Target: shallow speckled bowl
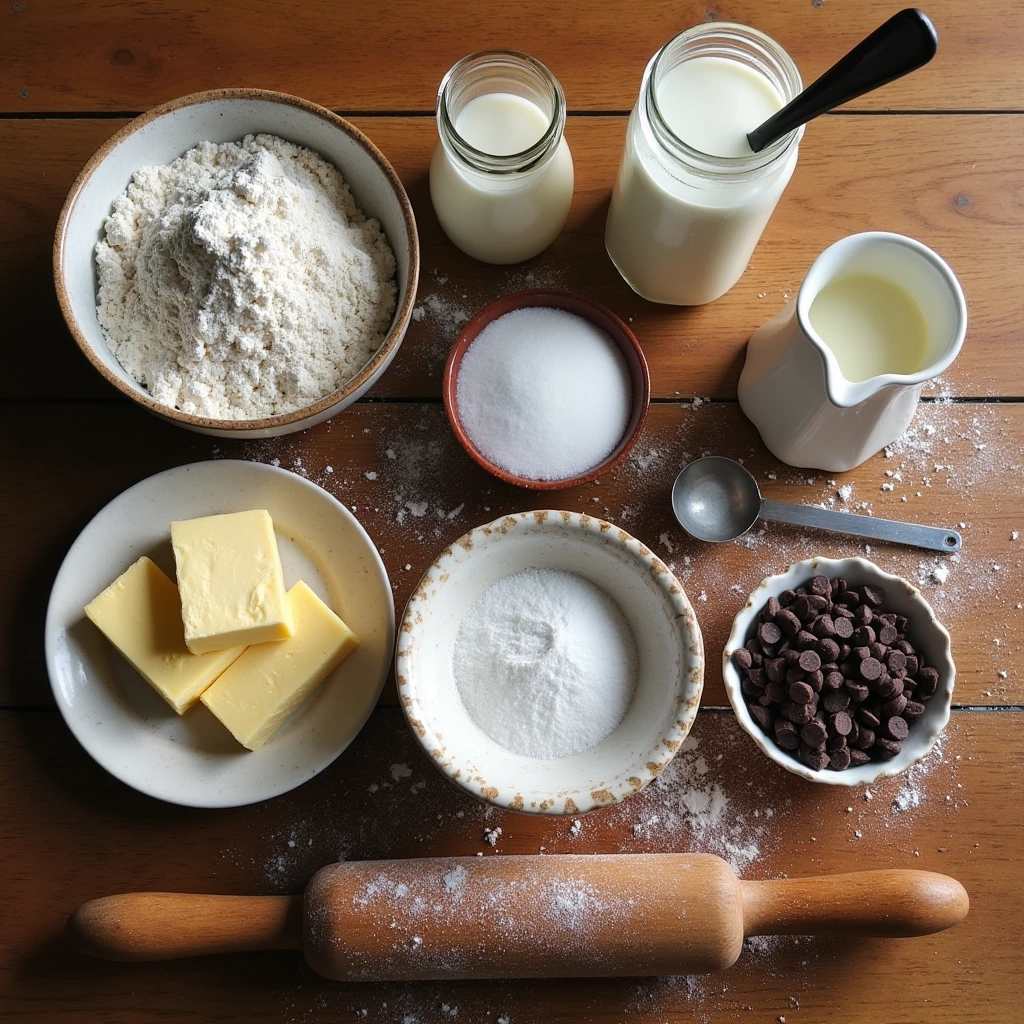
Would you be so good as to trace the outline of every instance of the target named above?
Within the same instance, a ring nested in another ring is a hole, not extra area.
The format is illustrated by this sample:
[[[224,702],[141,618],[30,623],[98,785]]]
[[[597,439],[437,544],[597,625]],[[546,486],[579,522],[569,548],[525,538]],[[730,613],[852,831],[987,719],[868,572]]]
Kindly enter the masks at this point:
[[[360,398],[387,369],[402,343],[411,317],[419,273],[419,243],[411,203],[395,171],[374,144],[354,126],[323,107],[286,94],[256,89],[221,89],[189,95],[154,108],[121,128],[91,157],[74,182],[59,217],[52,254],[57,297],[68,328],[87,359],[110,384],[149,411],[187,429],[222,437],[245,438],[278,436],[311,427],[332,416]],[[97,282],[94,252],[115,199],[125,191],[134,173],[143,166],[167,164],[203,141],[221,143],[260,133],[272,134],[315,151],[340,170],[364,215],[378,219],[397,260],[397,305],[390,328],[380,348],[356,374],[335,391],[307,407],[262,420],[222,420],[191,415],[158,402],[120,365],[108,347],[96,313]]]
[[[866,785],[884,777],[897,775],[926,756],[949,721],[955,677],[949,634],[919,590],[906,580],[886,572],[870,561],[860,558],[833,559],[818,557],[794,563],[783,574],[767,577],[749,597],[744,607],[736,616],[722,656],[723,677],[730,701],[740,723],[767,756],[791,772],[813,782],[842,786]],[[855,586],[866,583],[879,586],[886,591],[885,609],[909,617],[908,639],[922,653],[927,664],[938,669],[939,681],[935,694],[926,704],[926,712],[913,724],[898,756],[888,761],[871,761],[864,765],[842,771],[814,771],[777,745],[751,716],[742,693],[740,673],[731,661],[732,654],[753,634],[754,624],[761,609],[770,597],[805,584],[812,576],[842,577]]]
[[[642,789],[666,767],[685,738],[694,720],[702,691],[704,667],[703,643],[696,616],[679,582],[655,554],[624,531],[600,519],[565,511],[532,511],[511,515],[472,530],[443,552],[425,574],[407,605],[399,633],[396,670],[400,700],[410,725],[430,757],[450,779],[475,796],[502,807],[531,813],[573,815],[619,801]],[[469,717],[457,693],[451,669],[452,651],[459,625],[470,606],[493,582],[528,568],[555,568],[580,574],[606,591],[619,605],[635,636],[640,660],[636,691],[622,723],[606,738],[588,751],[564,759],[537,759],[509,752],[484,734]]]

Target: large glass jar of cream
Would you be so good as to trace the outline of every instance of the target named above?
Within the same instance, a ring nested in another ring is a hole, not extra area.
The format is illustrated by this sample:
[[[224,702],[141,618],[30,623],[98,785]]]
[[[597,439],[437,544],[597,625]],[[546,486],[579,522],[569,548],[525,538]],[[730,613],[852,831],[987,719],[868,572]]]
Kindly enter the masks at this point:
[[[688,29],[665,45],[647,65],[636,104],[628,121],[624,151],[607,218],[605,240],[608,254],[627,283],[640,295],[655,302],[689,305],[711,302],[726,293],[742,276],[759,238],[795,168],[802,127],[755,154],[750,149],[745,135],[800,93],[802,83],[794,62],[775,41],[755,29],[732,23],[711,23]]]
[[[566,116],[564,95],[558,82],[545,66],[528,55],[510,51],[489,51],[469,55],[456,63],[443,79],[438,94],[436,115],[439,137],[430,166],[430,192],[436,215],[451,241],[470,256],[491,264],[510,264],[525,260],[544,250],[559,234],[571,205],[574,177],[573,162],[563,134]]]

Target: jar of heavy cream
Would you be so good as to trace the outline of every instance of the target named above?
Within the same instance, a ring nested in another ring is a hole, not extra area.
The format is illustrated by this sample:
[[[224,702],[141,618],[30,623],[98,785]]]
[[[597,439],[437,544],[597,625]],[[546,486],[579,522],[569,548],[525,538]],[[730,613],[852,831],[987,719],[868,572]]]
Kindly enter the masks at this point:
[[[624,151],[607,218],[605,240],[608,254],[627,283],[640,295],[655,302],[689,305],[711,302],[726,293],[742,275],[763,230],[795,168],[802,127],[754,154],[745,135],[801,92],[801,76],[788,54],[766,34],[740,24],[710,23],[687,30],[666,44],[647,65],[637,102],[628,121]]]
[[[572,157],[563,135],[566,116],[564,95],[558,82],[545,66],[528,55],[510,51],[489,51],[469,55],[456,63],[443,79],[438,94],[436,114],[439,136],[430,167],[430,192],[435,212],[447,236],[468,255],[491,264],[510,264],[525,260],[544,250],[559,234],[571,205],[574,177]]]

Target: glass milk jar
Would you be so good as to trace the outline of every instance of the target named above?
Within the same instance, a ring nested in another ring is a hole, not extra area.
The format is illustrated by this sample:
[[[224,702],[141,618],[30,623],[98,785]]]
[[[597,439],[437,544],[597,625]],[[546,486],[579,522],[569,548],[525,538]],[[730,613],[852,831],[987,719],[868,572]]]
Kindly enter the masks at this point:
[[[711,302],[724,294],[741,278],[758,240],[795,168],[802,127],[754,154],[745,135],[802,91],[801,77],[790,57],[771,38],[750,27],[727,23],[712,23],[688,29],[665,45],[647,64],[637,102],[628,121],[624,149],[606,223],[605,243],[610,258],[628,284],[643,297],[662,304],[695,305]]]
[[[543,64],[525,54],[508,51],[490,51],[468,55],[453,66],[442,81],[437,100],[438,140],[430,167],[430,196],[439,221],[450,240],[471,257],[493,264],[510,264],[525,260],[544,250],[559,235],[571,205],[574,178],[573,161],[563,134],[566,115],[564,95],[557,80]]]

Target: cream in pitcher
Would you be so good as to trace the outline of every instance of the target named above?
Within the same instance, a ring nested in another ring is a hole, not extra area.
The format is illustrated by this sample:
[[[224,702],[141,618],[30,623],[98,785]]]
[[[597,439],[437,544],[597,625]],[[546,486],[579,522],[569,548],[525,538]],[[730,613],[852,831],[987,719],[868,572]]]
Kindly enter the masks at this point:
[[[639,96],[628,123],[624,149],[608,215],[605,238],[607,252],[624,279],[639,295],[656,302],[685,305],[709,303],[727,292],[742,275],[761,234],[795,168],[802,127],[753,154],[745,135],[789,102],[801,89],[800,75],[787,53],[765,34],[738,24],[712,23],[687,30],[664,46],[646,68]]]
[[[790,465],[837,472],[851,469],[897,439],[911,422],[924,384],[948,368],[959,352],[966,333],[967,309],[959,283],[948,265],[928,247],[910,238],[886,232],[867,232],[846,237],[825,250],[811,266],[797,296],[750,338],[738,388],[739,404],[773,454]]]

